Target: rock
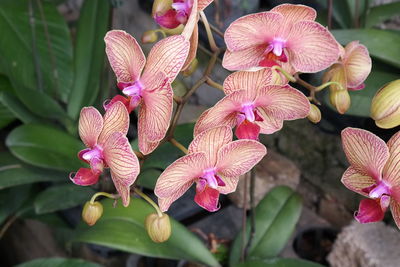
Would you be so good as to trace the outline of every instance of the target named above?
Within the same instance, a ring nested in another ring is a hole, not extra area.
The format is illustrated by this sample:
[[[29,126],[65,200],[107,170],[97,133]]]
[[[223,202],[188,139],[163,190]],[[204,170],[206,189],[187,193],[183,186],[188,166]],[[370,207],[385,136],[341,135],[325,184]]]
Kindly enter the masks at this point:
[[[257,205],[262,198],[274,187],[278,185],[285,185],[294,189],[298,186],[300,177],[300,171],[294,163],[285,157],[270,149],[269,149],[267,154],[256,167],[255,190],[255,205]],[[244,181],[243,176],[239,183],[237,190],[233,193],[228,195],[231,201],[238,207],[243,207]],[[248,193],[248,200],[247,207],[250,208],[250,198]]]
[[[350,225],[344,228],[335,242],[332,252],[328,255],[328,260],[332,267],[346,266],[347,267],[356,267],[360,266],[367,267],[394,267],[399,266],[400,258],[399,250],[400,244],[400,233],[395,229],[393,227],[387,226],[382,222],[366,224],[360,224],[354,220]]]

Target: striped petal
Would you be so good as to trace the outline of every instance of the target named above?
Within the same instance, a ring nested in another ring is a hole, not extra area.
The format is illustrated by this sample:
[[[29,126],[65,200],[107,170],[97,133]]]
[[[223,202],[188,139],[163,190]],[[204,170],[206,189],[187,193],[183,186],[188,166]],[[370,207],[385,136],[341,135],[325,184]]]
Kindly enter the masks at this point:
[[[198,10],[198,1],[193,1],[193,5],[191,11],[191,12],[184,28],[181,34],[185,39],[185,40],[189,40],[192,35],[193,35],[194,29],[197,25],[199,17]]]
[[[118,82],[130,82],[138,80],[146,61],[145,57],[139,45],[134,37],[124,31],[118,30],[112,30],[107,33],[104,39],[106,46],[106,53],[109,60],[111,66],[117,78]]]
[[[93,170],[89,168],[81,168],[75,173],[71,173],[70,176],[71,181],[75,184],[82,186],[87,186],[92,185],[97,183],[99,179],[100,173],[93,172]]]
[[[130,187],[135,181],[140,171],[140,167],[139,162],[131,147],[127,138],[120,132],[115,132],[106,140],[103,153],[105,162],[109,167],[111,171],[112,180],[117,190],[121,197],[122,202],[125,207],[129,205],[130,195]]]
[[[342,131],[342,143],[344,151],[349,162],[354,169],[362,175],[371,177],[377,181],[381,180],[381,176],[383,168],[389,157],[389,151],[384,141],[372,133],[362,129],[352,128],[347,128]]]
[[[202,11],[203,10],[210,4],[215,0],[198,0],[198,11]]]
[[[236,191],[236,190],[239,180],[240,177],[225,177],[219,174],[218,174],[225,184],[224,186],[218,186],[218,191],[222,194],[228,194],[233,192]]]
[[[80,113],[79,124],[79,134],[81,139],[86,146],[91,148],[96,145],[99,136],[103,128],[103,119],[101,115],[98,110],[93,107],[83,107]]]
[[[336,41],[330,32],[324,26],[312,21],[299,21],[292,27],[287,40],[287,49],[289,53],[289,61],[297,71],[309,73],[318,72],[327,68],[337,60],[339,56],[339,48]]]
[[[277,6],[270,10],[272,12],[276,12],[282,14],[284,18],[284,27],[290,29],[291,25],[292,25],[297,22],[303,20],[309,20],[314,21],[316,17],[317,13],[316,13],[315,9],[312,8],[304,5],[282,4],[278,6]]]
[[[347,87],[356,87],[363,83],[366,79],[371,71],[372,65],[371,59],[369,55],[368,49],[363,45],[359,44],[359,41],[354,41],[345,46],[345,55],[343,61],[346,73],[347,79]]]
[[[237,177],[247,172],[252,168],[266,155],[267,151],[265,146],[258,142],[253,140],[237,140],[225,145],[219,150],[216,164],[217,172],[226,177]]]
[[[367,175],[360,174],[357,170],[350,166],[344,173],[342,177],[341,182],[349,189],[355,192],[368,197],[368,192],[362,190],[375,185],[376,184],[376,180],[371,177]]]
[[[252,46],[248,48],[238,51],[234,51],[226,50],[223,58],[222,65],[225,69],[232,71],[241,70],[251,70],[251,69],[259,66],[259,62],[262,60],[264,52],[267,46],[266,44],[262,45]]]
[[[198,24],[196,23],[194,27],[194,29],[189,41],[190,41],[190,47],[189,51],[188,56],[182,68],[182,71],[186,70],[190,65],[191,63],[196,57],[198,45]]]
[[[400,229],[400,203],[393,199],[392,198],[390,205],[392,215],[395,222],[398,228]]]
[[[103,144],[114,132],[120,132],[124,135],[126,135],[128,131],[129,125],[129,114],[125,106],[122,102],[118,101],[108,108],[104,116],[104,126],[99,138],[99,144]]]
[[[227,95],[235,91],[242,90],[257,92],[261,88],[265,87],[267,85],[271,84],[272,78],[272,72],[270,68],[266,68],[261,70],[253,72],[240,71],[229,75],[225,80],[223,84],[224,91],[226,95]],[[256,95],[254,93],[254,98]]]
[[[391,137],[387,144],[389,151],[390,155],[388,160],[384,168],[383,172],[383,176],[384,180],[388,182],[391,186],[396,187],[400,186],[400,131],[395,134],[395,135]]]
[[[169,83],[173,81],[181,70],[184,63],[188,55],[190,45],[188,40],[186,40],[183,36],[179,35],[175,35],[164,39],[155,44],[149,53],[147,63],[144,71],[143,76],[147,75],[148,76],[155,75],[161,71],[164,72]]]
[[[232,136],[233,138],[231,127],[225,126],[220,126],[222,127],[217,127],[206,130],[197,135],[190,144],[188,150],[189,154],[199,152],[203,152],[206,154],[207,162],[207,167],[211,168],[215,166],[217,159],[217,154],[219,149],[224,145],[232,141]]]
[[[283,120],[279,118],[274,117],[273,114],[269,114],[268,110],[260,107],[256,108],[258,115],[264,120],[262,121],[256,121],[256,122],[260,127],[260,133],[263,134],[271,134],[282,129],[283,125]]]
[[[231,23],[224,35],[225,42],[228,50],[232,51],[237,51],[265,44],[271,41],[280,30],[281,24],[284,19],[282,15],[278,13],[274,12],[261,12],[259,13],[251,14],[240,18]]]
[[[203,190],[199,191],[196,187],[196,194],[194,199],[197,204],[203,208],[210,212],[214,212],[219,210],[220,207],[219,202],[219,191],[210,187],[206,185]]]
[[[175,200],[182,196],[194,181],[203,174],[203,172],[206,168],[206,154],[202,152],[190,154],[180,158],[166,168],[160,176],[157,181],[154,192],[159,199],[167,199],[171,198]],[[169,201],[166,202],[170,204]],[[167,207],[165,210],[169,208]]]
[[[175,192],[168,197],[166,198],[158,198],[158,203],[160,208],[162,212],[166,212],[172,204],[174,202],[178,199],[193,185],[194,181],[190,181],[182,185],[181,186],[178,191]]]

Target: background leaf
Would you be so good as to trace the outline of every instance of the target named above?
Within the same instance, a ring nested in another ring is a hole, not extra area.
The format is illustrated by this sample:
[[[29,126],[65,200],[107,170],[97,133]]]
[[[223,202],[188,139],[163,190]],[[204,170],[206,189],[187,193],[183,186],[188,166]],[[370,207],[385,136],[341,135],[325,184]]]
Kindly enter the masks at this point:
[[[300,259],[293,259],[289,258],[285,259],[281,258],[277,258],[275,259],[267,260],[261,261],[263,260],[257,260],[247,261],[243,263],[237,264],[236,263],[235,267],[266,267],[270,266],[277,267],[320,267],[324,266],[317,263],[316,263]]]
[[[285,186],[278,186],[271,190],[260,202],[255,209],[255,227],[256,231],[248,253],[249,258],[254,259],[263,259],[276,257],[285,246],[293,232],[301,213],[302,204],[300,195],[295,192],[290,188]],[[229,262],[231,266],[239,262],[242,239],[242,233],[238,233],[232,246],[230,256]],[[248,220],[247,225],[247,232],[246,237],[249,238],[250,228],[250,221]]]
[[[42,259],[37,259],[17,265],[15,266],[18,267],[100,267],[101,265],[93,263],[79,259],[75,259],[55,258],[40,258]]]
[[[6,220],[8,216],[16,213],[27,201],[31,197],[32,191],[32,185],[24,185],[22,186],[14,187],[1,190],[0,193],[0,225]]]
[[[147,215],[155,212],[151,206],[142,200],[134,198],[131,202],[128,208],[124,208],[120,203],[115,209],[112,206],[113,201],[108,199],[102,202],[104,209],[103,216],[94,226],[90,227],[82,224],[79,228],[76,236],[73,241],[78,241],[101,245],[117,249],[128,252],[155,257],[175,259],[185,259],[198,262],[212,266],[220,266],[210,252],[196,236],[175,220],[171,219],[172,229],[172,234],[169,240],[164,243],[154,243],[148,236],[144,226],[144,222]]]
[[[25,123],[31,123],[38,122],[41,120],[40,119],[29,111],[18,98],[11,94],[7,92],[0,92],[0,102],[3,106],[3,107],[7,108],[8,112],[20,120]]]
[[[102,71],[104,66],[105,50],[104,37],[108,28],[110,9],[110,5],[109,1],[99,0],[86,0],[81,9],[77,32],[75,53],[74,56],[75,78],[70,99],[68,105],[68,114],[76,120],[82,107],[91,105],[95,99],[99,91],[100,82],[102,78]]]
[[[394,16],[399,14],[400,10],[400,2],[395,2],[393,3],[383,4],[372,7],[369,9],[369,13],[367,14],[366,23],[365,27],[369,28],[374,26],[387,20]]]
[[[6,144],[14,156],[25,162],[35,166],[52,169],[68,171],[75,171],[82,166],[82,162],[78,159],[77,154],[84,146],[75,138],[53,127],[35,124],[27,124],[15,128],[7,137]]]

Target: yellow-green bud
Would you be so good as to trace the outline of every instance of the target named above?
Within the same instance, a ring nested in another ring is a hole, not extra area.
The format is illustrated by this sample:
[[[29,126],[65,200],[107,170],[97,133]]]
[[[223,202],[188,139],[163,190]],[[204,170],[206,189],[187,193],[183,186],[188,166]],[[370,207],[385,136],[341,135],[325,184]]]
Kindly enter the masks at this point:
[[[193,74],[196,70],[198,66],[198,62],[197,58],[194,58],[187,68],[182,72],[183,76],[187,77]]]
[[[350,96],[347,90],[345,89],[343,90],[330,90],[330,100],[331,104],[335,107],[340,114],[344,114],[349,108],[351,104],[351,101]]]
[[[182,24],[181,24],[177,27],[172,29],[161,27],[162,30],[168,35],[177,35],[182,33],[185,26]]]
[[[167,214],[163,213],[161,217],[156,213],[152,213],[147,216],[145,222],[145,226],[149,236],[153,241],[157,243],[161,243],[167,241],[169,238],[171,234],[171,225],[169,217]]]
[[[391,82],[380,88],[372,100],[371,107],[371,116],[375,121],[375,122],[378,127],[386,129],[393,128],[400,125],[400,79]]]
[[[320,122],[321,118],[321,114],[320,110],[316,105],[312,104],[310,104],[310,111],[308,116],[307,117],[311,122],[315,123],[315,124]]]
[[[89,226],[93,226],[98,220],[102,215],[103,211],[103,207],[101,203],[97,201],[93,202],[93,203],[89,201],[87,202],[86,202],[82,211],[82,218]]]
[[[149,43],[153,43],[157,41],[158,40],[158,36],[156,31],[154,30],[151,30],[144,32],[144,34],[143,34],[141,39],[142,43],[146,44]]]

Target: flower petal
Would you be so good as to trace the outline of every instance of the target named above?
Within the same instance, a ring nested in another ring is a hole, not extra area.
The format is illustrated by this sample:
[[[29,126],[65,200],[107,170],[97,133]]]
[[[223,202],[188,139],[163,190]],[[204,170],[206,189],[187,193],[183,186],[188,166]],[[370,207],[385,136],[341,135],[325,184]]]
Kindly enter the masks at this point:
[[[220,126],[222,127],[217,127],[206,130],[197,135],[190,144],[188,150],[189,154],[199,152],[203,152],[206,154],[207,162],[208,167],[214,167],[216,163],[217,159],[217,153],[220,148],[224,145],[232,141],[232,132],[231,127],[225,126]]]
[[[198,11],[202,11],[203,10],[210,4],[215,0],[198,0]]]
[[[220,176],[220,177],[223,181],[226,184],[223,186],[218,186],[218,191],[222,194],[228,194],[233,192],[236,191],[236,190],[240,177],[225,177],[221,175]]]
[[[387,144],[389,151],[390,155],[388,160],[384,168],[383,173],[383,179],[388,182],[391,186],[395,187],[396,186],[400,186],[400,131],[391,137]]]
[[[208,186],[204,186],[206,187],[201,191],[196,190],[196,194],[194,199],[197,204],[203,208],[211,212],[214,212],[219,210],[220,209],[219,202],[219,191]]]
[[[138,131],[138,136],[140,136],[143,138],[139,138],[138,143],[139,150],[142,154],[146,155],[149,154],[155,150],[158,146],[161,140],[153,142],[148,140],[143,132],[143,129],[140,130],[142,131]]]
[[[99,179],[100,173],[95,173],[89,168],[80,168],[76,174],[72,177],[73,174],[71,172],[70,177],[71,181],[75,184],[83,186],[87,186],[92,185],[97,183]]]
[[[93,107],[83,107],[80,113],[79,124],[79,134],[81,139],[86,146],[91,148],[96,145],[99,136],[103,128],[103,119],[101,115],[98,110]]]
[[[175,192],[168,197],[166,198],[158,198],[158,203],[160,208],[162,212],[166,212],[172,204],[174,202],[178,199],[191,187],[194,182],[192,180],[182,185],[181,186],[178,191]]]
[[[146,61],[145,57],[139,45],[134,37],[124,31],[118,30],[112,30],[107,33],[104,39],[106,46],[106,53],[109,60],[111,66],[117,78],[118,82],[130,82],[135,81],[139,78]]]
[[[267,45],[260,45],[258,46],[254,46],[238,51],[234,51],[226,50],[223,59],[222,66],[227,69],[231,71],[242,70],[250,70],[255,67],[259,67],[259,62],[262,60],[265,49]]]
[[[264,108],[259,107],[256,109],[259,116],[264,120],[262,121],[256,121],[256,122],[260,127],[260,133],[263,134],[271,134],[282,129],[283,125],[283,120],[279,118],[277,118],[267,112],[269,111],[264,109]]]
[[[130,99],[127,97],[120,95],[116,95],[110,100],[106,100],[103,104],[103,108],[107,111],[114,103],[118,102],[118,101],[123,103],[128,111],[128,113],[131,113],[133,109],[130,106]]]
[[[250,122],[246,120],[236,126],[235,135],[236,135],[238,139],[245,139],[258,140],[258,135],[259,137],[261,127],[255,122]]]
[[[343,60],[343,63],[345,67],[347,79],[347,87],[356,87],[362,84],[366,79],[371,71],[372,65],[371,59],[368,50],[364,45],[360,45],[358,41],[354,41],[345,46],[345,56]]]
[[[400,203],[393,199],[392,198],[390,205],[392,215],[395,222],[398,228],[400,229]]]
[[[164,171],[160,176],[157,181],[154,191],[158,198],[163,199],[173,197],[177,199],[178,198],[183,195],[188,188],[188,183],[193,183],[197,178],[201,176],[206,168],[206,154],[202,152],[199,152],[187,155],[180,158],[167,167]]]
[[[198,22],[199,17],[198,16],[198,1],[193,1],[192,9],[185,26],[183,30],[181,35],[187,40],[191,39],[190,38],[193,34],[194,29]]]
[[[293,25],[287,40],[287,48],[289,55],[289,61],[297,71],[309,73],[322,71],[334,63],[339,58],[339,48],[337,42],[329,31],[321,25],[312,21],[300,21]]]
[[[115,132],[106,140],[103,153],[105,162],[109,166],[111,170],[111,174],[113,182],[117,190],[121,197],[123,204],[125,207],[129,205],[130,190],[130,186],[134,183],[140,171],[140,167],[139,162],[131,147],[127,138],[120,132]]]
[[[372,133],[362,129],[352,128],[348,127],[342,131],[342,142],[344,151],[349,162],[354,169],[362,175],[370,176],[378,182],[381,178],[382,170],[389,157],[389,151],[384,141]]]
[[[355,192],[368,197],[368,193],[364,191],[363,190],[375,184],[376,182],[373,178],[367,175],[360,174],[357,170],[350,166],[344,173],[341,179],[341,182],[349,189]]]
[[[165,13],[161,15],[156,13],[154,18],[157,24],[158,24],[162,27],[169,29],[173,29],[177,27],[181,24],[181,22],[177,20],[176,15],[177,17],[177,13],[174,9],[170,9],[165,12]]]
[[[315,9],[312,8],[304,5],[282,4],[277,6],[270,10],[270,11],[279,13],[283,15],[284,17],[284,21],[285,27],[289,27],[293,24],[299,21],[304,20],[310,20],[314,21],[316,17],[317,13],[316,13]]]
[[[384,212],[381,207],[379,203],[379,199],[364,199],[360,201],[359,209],[355,214],[355,218],[358,222],[363,223],[368,223],[380,221],[384,218]]]
[[[102,144],[115,132],[120,132],[124,135],[126,135],[128,131],[129,125],[129,115],[125,105],[121,101],[117,101],[110,107],[109,107],[104,116],[104,124],[103,129],[100,135],[98,143]]]
[[[160,72],[164,72],[170,84],[174,80],[180,71],[188,55],[190,45],[188,40],[186,40],[183,36],[179,35],[175,35],[166,38],[156,43],[151,50],[149,54],[146,66],[144,71],[143,76],[148,75],[148,76],[155,75]]]
[[[226,95],[227,95],[235,91],[241,90],[252,91],[257,92],[261,88],[265,87],[265,86],[270,84],[272,79],[272,72],[270,68],[266,68],[261,70],[253,72],[243,71],[236,72],[229,75],[225,80],[223,84],[224,91]]]
[[[189,51],[188,56],[182,68],[182,71],[186,70],[190,65],[191,63],[196,57],[198,45],[198,24],[196,23],[192,34],[189,41],[190,41],[190,47]]]
[[[240,18],[231,23],[227,29],[224,35],[225,42],[228,50],[232,51],[237,51],[260,45],[266,44],[271,41],[280,30],[281,24],[284,18],[281,14],[274,12],[262,12],[258,13],[247,15]]]
[[[265,146],[258,142],[253,140],[237,140],[223,146],[218,152],[218,158],[216,168],[217,168],[217,172],[226,177],[237,177],[245,173],[255,166],[267,153]]]

